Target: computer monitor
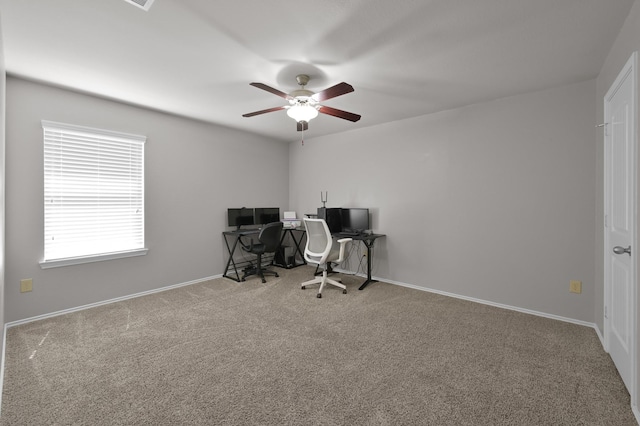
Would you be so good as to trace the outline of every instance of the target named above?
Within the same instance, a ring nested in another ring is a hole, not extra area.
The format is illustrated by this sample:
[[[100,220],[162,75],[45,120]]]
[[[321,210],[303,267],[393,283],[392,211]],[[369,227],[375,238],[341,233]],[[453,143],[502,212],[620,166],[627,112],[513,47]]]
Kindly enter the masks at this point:
[[[369,212],[368,208],[342,208],[342,231],[347,232],[362,232],[369,229]]]
[[[255,214],[254,215],[256,224],[266,224],[280,221],[280,215],[279,208],[255,208],[254,210]]]
[[[329,229],[332,234],[342,232],[342,208],[329,208],[321,207],[317,209],[317,218],[324,219],[327,224]]]
[[[238,230],[242,226],[247,226],[255,224],[254,217],[254,210],[251,208],[241,208],[228,208],[228,227],[237,227]]]

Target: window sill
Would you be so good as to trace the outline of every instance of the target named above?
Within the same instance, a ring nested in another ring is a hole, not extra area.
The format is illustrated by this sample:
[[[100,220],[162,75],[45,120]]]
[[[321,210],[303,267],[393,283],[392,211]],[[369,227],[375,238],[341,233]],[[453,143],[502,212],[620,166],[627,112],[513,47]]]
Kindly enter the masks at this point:
[[[142,256],[147,254],[148,250],[146,247],[142,249],[138,249],[126,251],[103,254],[60,259],[51,260],[39,262],[41,269],[46,269],[81,264],[125,258],[129,257]]]

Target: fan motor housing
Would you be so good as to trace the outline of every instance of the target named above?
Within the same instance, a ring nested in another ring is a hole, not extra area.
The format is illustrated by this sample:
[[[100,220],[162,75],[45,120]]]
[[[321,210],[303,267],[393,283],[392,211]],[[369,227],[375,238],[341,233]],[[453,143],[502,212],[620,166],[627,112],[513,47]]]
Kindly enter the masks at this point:
[[[299,89],[293,91],[289,93],[289,97],[290,96],[294,98],[303,98],[302,101],[305,98],[309,98],[316,93],[313,92],[305,89]]]

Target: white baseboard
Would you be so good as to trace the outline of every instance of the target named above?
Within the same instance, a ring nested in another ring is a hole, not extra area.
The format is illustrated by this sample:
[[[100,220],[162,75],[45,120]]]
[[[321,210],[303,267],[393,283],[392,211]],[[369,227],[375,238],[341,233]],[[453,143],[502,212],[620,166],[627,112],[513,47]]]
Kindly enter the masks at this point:
[[[517,307],[461,295],[406,283],[377,277],[372,277],[374,280],[381,281],[391,284],[446,296],[515,311],[581,325],[593,328],[604,347],[603,341],[603,337],[595,323],[592,323],[547,313]],[[214,276],[207,277],[147,291],[81,306],[28,318],[11,322],[5,324],[5,330],[11,327],[31,322],[66,314],[112,303],[130,299],[199,283],[222,277],[222,273]],[[358,276],[366,278],[366,275],[361,273],[354,274],[353,272],[334,267],[334,271]]]
[[[212,276],[172,285],[160,288],[111,299],[54,312],[41,315],[11,322],[5,324],[5,335],[8,328],[27,323],[79,311],[99,306],[105,305],[130,299],[152,294],[199,283],[222,277],[222,274]]]
[[[1,419],[2,407],[2,401],[3,389],[4,377],[5,363],[6,341],[6,336],[7,330],[6,325],[3,330],[2,343],[2,351],[0,365],[0,417]]]
[[[594,328],[598,337],[600,341],[602,346],[605,350],[606,352],[606,349],[604,341],[604,337],[600,329],[597,325],[598,324],[594,324]]]
[[[464,300],[505,309],[552,319],[566,322],[593,328],[604,347],[604,341],[599,329],[595,323],[588,322],[575,319],[537,311],[522,308],[503,304],[486,300],[465,296],[443,291],[392,280],[385,278],[372,277],[372,279],[395,285],[428,292]],[[354,275],[366,278],[366,274],[358,273],[355,274],[351,271],[345,270],[338,268],[334,268],[335,271],[347,274]]]

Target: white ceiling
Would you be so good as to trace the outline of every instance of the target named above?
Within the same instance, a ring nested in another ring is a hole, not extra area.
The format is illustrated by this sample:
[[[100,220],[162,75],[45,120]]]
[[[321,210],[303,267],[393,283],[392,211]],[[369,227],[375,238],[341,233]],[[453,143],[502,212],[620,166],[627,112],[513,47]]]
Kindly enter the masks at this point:
[[[323,114],[310,122],[306,138],[393,121],[507,96],[595,78],[634,0],[222,0],[156,0],[148,12],[121,0],[0,0],[0,11],[6,68],[9,74],[74,89],[96,95],[245,130],[288,141],[300,140],[294,123],[283,110],[245,119],[241,114],[286,104],[285,99],[248,85],[258,81],[288,93],[298,87],[294,76],[304,72],[312,77],[307,89],[317,92],[342,81],[352,84],[356,91],[327,101],[325,105],[363,115],[357,124]]]

